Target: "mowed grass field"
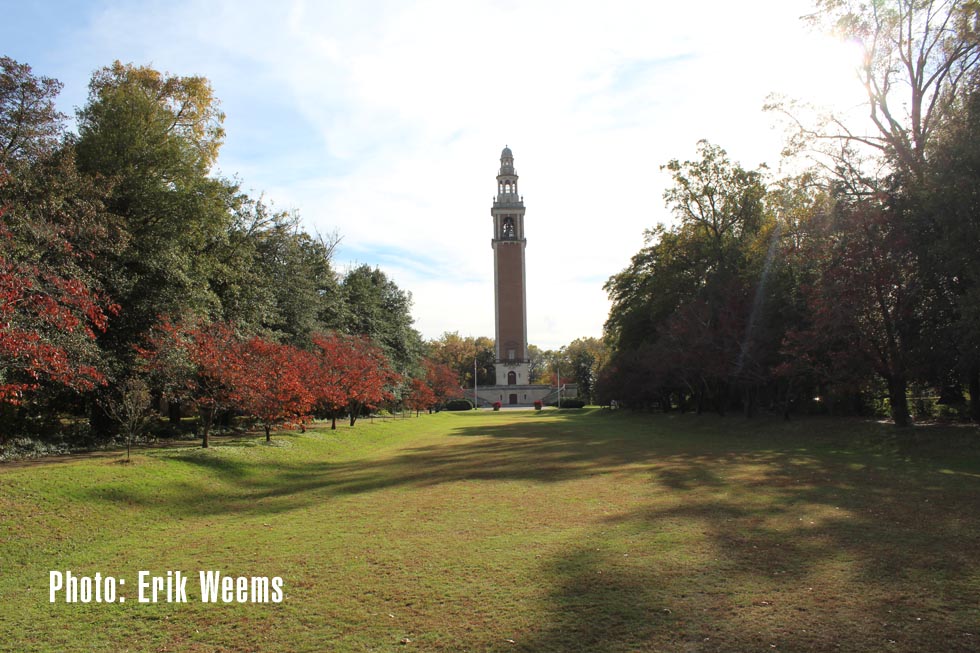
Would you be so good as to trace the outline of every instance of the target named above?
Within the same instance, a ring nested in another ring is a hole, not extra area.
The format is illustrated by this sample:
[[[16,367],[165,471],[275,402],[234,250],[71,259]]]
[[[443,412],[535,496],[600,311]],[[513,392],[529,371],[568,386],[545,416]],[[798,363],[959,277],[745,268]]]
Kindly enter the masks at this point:
[[[450,413],[277,435],[270,447],[259,437],[220,441],[208,451],[189,446],[140,450],[127,465],[116,455],[0,467],[0,650],[11,651],[720,651],[980,651],[980,435],[975,427],[918,427],[902,433],[878,423],[810,419],[790,422],[686,415],[640,415],[589,410]],[[231,576],[281,576],[286,598],[279,604],[200,603],[198,570],[219,570]],[[125,578],[126,604],[49,604],[50,570]],[[138,604],[135,587],[138,571],[187,573],[189,603]]]

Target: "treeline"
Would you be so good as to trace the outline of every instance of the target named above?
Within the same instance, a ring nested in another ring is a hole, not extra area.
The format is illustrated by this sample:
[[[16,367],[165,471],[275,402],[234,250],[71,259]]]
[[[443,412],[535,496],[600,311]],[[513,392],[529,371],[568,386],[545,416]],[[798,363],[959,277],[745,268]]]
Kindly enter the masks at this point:
[[[578,396],[591,404],[597,399],[596,386],[600,371],[610,356],[604,340],[592,337],[583,337],[555,350],[545,350],[533,344],[528,345],[529,383],[549,385],[574,383],[578,385]],[[494,339],[486,336],[462,336],[457,332],[445,332],[442,336],[427,343],[428,360],[451,370],[459,387],[472,389],[475,373],[478,387],[496,384]]]
[[[62,83],[33,73],[29,66],[3,56],[0,71],[0,441],[14,434],[68,433],[79,442],[107,437],[120,427],[110,408],[119,406],[125,390],[146,385],[155,403],[166,397],[172,406],[211,410],[218,406],[254,415],[268,425],[315,412],[354,414],[364,404],[419,402],[411,381],[432,374],[424,362],[425,346],[410,317],[411,297],[379,270],[363,265],[340,274],[331,261],[339,236],[304,232],[295,213],[274,210],[265,202],[242,191],[239,181],[215,175],[214,167],[223,138],[223,114],[206,78],[165,75],[151,68],[117,63],[94,72],[86,104],[76,112],[77,133],[70,132],[55,105]],[[317,396],[285,399],[277,412],[259,408],[254,383],[303,368],[302,383],[313,386],[325,377],[326,343],[346,350],[347,372],[355,351],[375,361],[372,374],[382,379],[382,390],[342,401]],[[197,357],[201,341],[223,332],[228,348],[209,364]],[[171,338],[168,356],[182,359],[164,371],[160,356],[163,331]],[[314,374],[309,360],[297,365],[274,362],[304,358],[298,352],[315,356],[321,366]]]
[[[973,2],[888,2],[865,5],[825,0],[818,3],[816,19],[846,38],[864,44],[865,59],[860,74],[869,99],[870,134],[834,114],[809,122],[796,105],[774,102],[771,108],[787,117],[794,130],[788,149],[809,156],[815,167],[797,176],[776,179],[764,168],[749,170],[730,160],[720,147],[701,141],[695,160],[668,162],[672,183],[664,197],[677,223],[648,230],[645,247],[605,286],[613,302],[605,333],[614,355],[598,381],[601,397],[630,406],[753,412],[758,410],[859,413],[887,412],[897,425],[907,425],[914,414],[980,417],[980,153],[979,7]]]

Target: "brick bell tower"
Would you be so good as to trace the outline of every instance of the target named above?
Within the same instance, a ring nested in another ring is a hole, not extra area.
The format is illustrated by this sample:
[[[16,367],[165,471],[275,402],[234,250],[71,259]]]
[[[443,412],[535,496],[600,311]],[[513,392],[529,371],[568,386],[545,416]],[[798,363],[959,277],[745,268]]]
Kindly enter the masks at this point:
[[[493,220],[494,280],[495,292],[496,386],[526,385],[530,383],[527,344],[527,312],[526,307],[524,207],[523,199],[518,193],[518,176],[514,170],[513,155],[509,148],[505,147],[501,154],[499,173],[497,177],[497,194],[491,209]]]

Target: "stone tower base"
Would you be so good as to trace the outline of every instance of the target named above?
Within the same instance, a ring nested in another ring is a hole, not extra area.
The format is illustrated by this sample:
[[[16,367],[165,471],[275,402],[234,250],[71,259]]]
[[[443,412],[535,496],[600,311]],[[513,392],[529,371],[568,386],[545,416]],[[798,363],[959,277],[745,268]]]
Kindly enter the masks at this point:
[[[548,385],[499,385],[495,386],[478,387],[477,391],[480,407],[487,407],[498,401],[504,406],[532,406],[536,400],[544,401],[550,395],[555,395],[555,389]],[[468,397],[472,400],[472,388]]]

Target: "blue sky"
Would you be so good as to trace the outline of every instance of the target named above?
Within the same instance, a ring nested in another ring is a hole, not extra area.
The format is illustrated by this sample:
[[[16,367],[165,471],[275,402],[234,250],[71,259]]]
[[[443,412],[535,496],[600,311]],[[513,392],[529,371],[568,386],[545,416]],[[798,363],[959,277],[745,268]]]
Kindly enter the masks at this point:
[[[569,2],[431,0],[422,2],[211,1],[123,2],[4,2],[4,53],[66,84],[59,105],[68,114],[85,102],[91,72],[118,59],[178,74],[208,76],[226,114],[226,140],[217,167],[280,208],[297,210],[307,229],[342,234],[337,264],[367,263],[380,266],[414,296],[416,325],[429,339],[451,330],[467,335],[493,335],[492,262],[490,209],[501,148],[511,146],[526,206],[529,341],[545,348],[555,348],[581,336],[599,336],[609,308],[601,283],[624,267],[642,244],[642,230],[672,219],[661,198],[667,179],[659,167],[672,158],[692,158],[697,140],[706,137],[748,167],[766,162],[776,170],[783,136],[774,116],[761,112],[767,95],[773,91],[828,104],[855,104],[861,92],[848,73],[849,53],[829,38],[809,32],[798,18],[813,10],[807,0],[764,0],[749,3]]]

